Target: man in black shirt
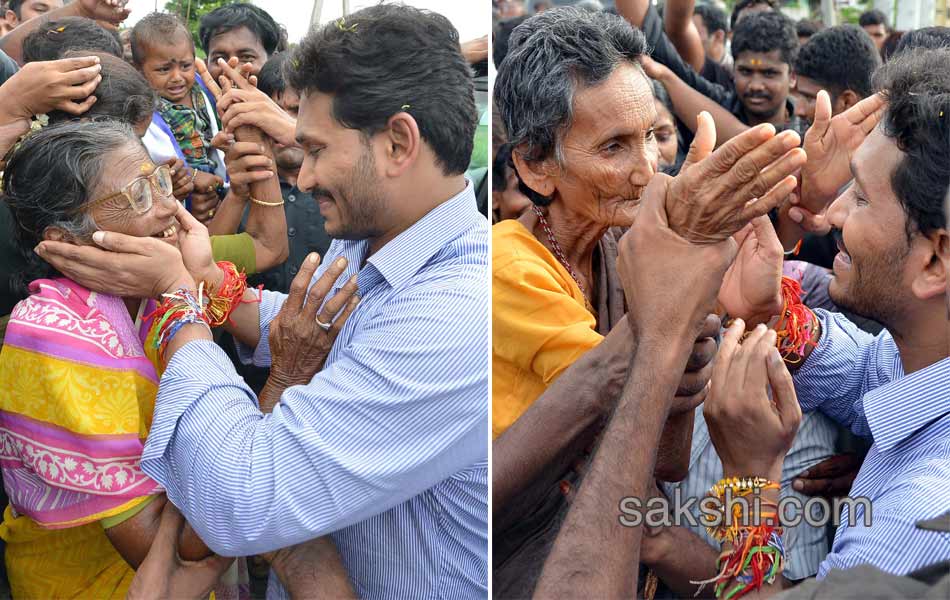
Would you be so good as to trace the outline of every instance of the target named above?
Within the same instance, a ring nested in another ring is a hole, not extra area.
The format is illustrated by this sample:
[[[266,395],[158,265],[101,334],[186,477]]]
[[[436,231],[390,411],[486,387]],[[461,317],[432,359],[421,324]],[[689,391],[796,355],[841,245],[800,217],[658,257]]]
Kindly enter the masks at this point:
[[[726,51],[726,40],[729,30],[728,20],[725,12],[715,5],[709,4],[705,4],[694,7],[693,21],[701,39],[705,55],[704,63],[700,75],[711,82],[724,86],[729,86],[732,82],[732,58]]]

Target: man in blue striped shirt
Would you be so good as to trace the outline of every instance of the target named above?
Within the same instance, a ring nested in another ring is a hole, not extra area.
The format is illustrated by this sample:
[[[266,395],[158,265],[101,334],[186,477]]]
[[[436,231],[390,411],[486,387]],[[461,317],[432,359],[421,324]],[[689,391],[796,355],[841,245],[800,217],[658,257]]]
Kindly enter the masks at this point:
[[[463,177],[470,160],[477,120],[471,72],[460,52],[457,32],[443,16],[400,5],[379,5],[359,11],[310,32],[290,58],[289,85],[301,92],[296,137],[306,154],[297,185],[312,192],[334,241],[320,267],[309,257],[287,295],[267,292],[235,309],[229,331],[252,351],[254,364],[272,367],[260,404],[203,325],[185,325],[171,339],[142,464],[213,551],[229,556],[265,553],[331,534],[357,594],[364,598],[484,598],[487,594],[488,285],[488,224],[477,210],[472,184]],[[160,291],[196,290],[195,281],[220,283],[221,274],[210,263],[206,230],[181,213],[184,263],[205,265],[187,270],[168,244],[106,233],[99,245],[139,254],[106,253],[113,272],[146,268],[135,280],[161,282]],[[338,302],[358,288],[359,306]],[[77,255],[95,262],[95,249],[86,247]],[[271,597],[285,593],[272,577]]]
[[[839,250],[829,291],[836,304],[880,321],[887,329],[874,338],[841,316],[818,310],[817,343],[793,378],[802,410],[820,410],[858,435],[873,438],[873,444],[849,495],[870,499],[871,509],[856,503],[853,516],[845,504],[832,550],[819,568],[819,579],[833,569],[845,569],[867,563],[898,576],[950,558],[950,533],[917,527],[917,523],[943,515],[950,503],[950,340],[946,297],[950,248],[944,204],[950,170],[950,49],[899,54],[876,75],[888,102],[880,125],[874,128],[853,155],[849,167],[855,182],[829,206],[826,217],[836,233]],[[781,457],[763,456],[774,444],[743,445],[742,436],[712,436],[721,456],[744,457],[725,467],[726,476],[772,476],[754,471],[763,464],[781,463]],[[711,431],[726,432],[737,404],[728,393],[706,401]],[[753,423],[760,436],[769,437],[774,433],[764,426],[773,410],[766,399]],[[826,130],[825,147],[849,127],[840,119]],[[809,155],[808,161],[825,158],[830,172],[843,157]],[[763,597],[779,590],[779,584],[758,590]],[[852,136],[862,127],[861,123],[850,126]],[[826,94],[820,101],[831,113]]]

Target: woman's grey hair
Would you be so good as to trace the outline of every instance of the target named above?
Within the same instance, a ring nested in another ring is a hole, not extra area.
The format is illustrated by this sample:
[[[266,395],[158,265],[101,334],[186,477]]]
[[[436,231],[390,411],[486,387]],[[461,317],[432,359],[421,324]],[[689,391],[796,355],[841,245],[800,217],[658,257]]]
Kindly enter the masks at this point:
[[[644,35],[619,16],[603,12],[590,12],[570,7],[549,10],[530,18],[515,29],[510,38],[508,54],[499,67],[494,89],[495,99],[513,147],[528,161],[538,161],[554,156],[560,165],[563,161],[559,145],[560,137],[571,127],[573,100],[577,89],[596,85],[607,79],[618,65],[625,63],[639,64],[639,57],[647,51]],[[549,204],[551,199],[535,192],[523,184],[519,175],[520,190],[539,205]]]
[[[41,240],[49,227],[57,228],[76,239],[88,239],[96,229],[96,224],[83,206],[94,199],[89,195],[99,182],[109,154],[130,145],[143,146],[129,125],[115,121],[81,122],[74,121],[50,126],[30,135],[9,155],[3,175],[2,201],[11,209],[16,231],[15,241],[18,251],[28,265],[17,282],[21,293],[25,293],[27,284],[35,279],[52,276],[56,272],[32,251]]]

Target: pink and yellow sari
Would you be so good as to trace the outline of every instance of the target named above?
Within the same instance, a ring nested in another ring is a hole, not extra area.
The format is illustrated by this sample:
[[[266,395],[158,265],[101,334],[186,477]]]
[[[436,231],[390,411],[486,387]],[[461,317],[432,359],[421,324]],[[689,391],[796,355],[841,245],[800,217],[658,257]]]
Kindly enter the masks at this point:
[[[101,598],[124,597],[135,573],[109,542],[102,523],[143,505],[164,490],[141,470],[139,461],[151,422],[160,377],[143,347],[147,324],[135,325],[122,298],[96,294],[65,278],[33,281],[30,296],[13,309],[0,355],[0,466],[10,503],[4,514],[0,535],[6,542],[6,563],[14,597],[34,598],[89,597]],[[217,590],[219,597],[247,596],[236,586]]]

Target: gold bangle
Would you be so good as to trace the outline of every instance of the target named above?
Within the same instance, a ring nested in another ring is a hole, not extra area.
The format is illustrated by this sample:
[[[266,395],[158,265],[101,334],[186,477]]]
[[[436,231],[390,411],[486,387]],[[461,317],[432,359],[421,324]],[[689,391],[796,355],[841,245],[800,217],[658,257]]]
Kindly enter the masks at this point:
[[[285,204],[284,199],[279,202],[267,202],[256,199],[254,197],[250,197],[251,202],[259,205],[272,207],[281,206]]]
[[[198,169],[194,168],[192,174],[190,181],[193,184],[198,174]]]

